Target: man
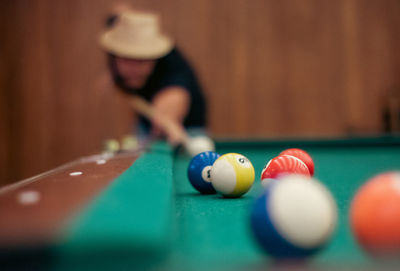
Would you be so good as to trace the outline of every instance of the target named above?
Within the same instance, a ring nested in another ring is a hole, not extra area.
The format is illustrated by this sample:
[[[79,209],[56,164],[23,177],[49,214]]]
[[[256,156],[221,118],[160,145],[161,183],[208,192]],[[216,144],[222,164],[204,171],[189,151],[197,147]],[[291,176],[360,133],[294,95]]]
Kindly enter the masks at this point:
[[[170,120],[183,129],[192,130],[204,129],[206,121],[205,110],[205,101],[198,82],[191,68],[169,37],[161,33],[159,19],[156,14],[130,11],[125,11],[118,16],[110,20],[108,29],[101,35],[100,44],[108,55],[109,67],[115,83],[120,89],[129,95],[138,95],[151,103],[154,112]],[[181,143],[179,138],[173,133],[155,120],[150,121],[142,116],[139,120],[139,130],[143,133],[158,137],[165,137],[173,144]]]

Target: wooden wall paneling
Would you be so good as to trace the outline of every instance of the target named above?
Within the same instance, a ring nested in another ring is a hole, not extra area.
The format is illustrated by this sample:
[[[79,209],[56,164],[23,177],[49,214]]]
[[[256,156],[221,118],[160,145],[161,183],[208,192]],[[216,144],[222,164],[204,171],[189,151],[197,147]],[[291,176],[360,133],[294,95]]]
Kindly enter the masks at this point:
[[[389,104],[389,112],[390,110],[392,115],[391,117],[389,126],[392,132],[396,134],[400,134],[400,75],[400,51],[396,49],[392,53],[392,57],[394,64],[393,66],[392,77],[395,78],[393,83],[388,92],[389,100],[385,103]],[[400,25],[400,17],[398,16],[398,12],[400,9],[400,1],[390,1],[389,12],[389,24],[394,26],[394,34],[391,37],[391,42],[392,48],[400,48],[400,28],[395,26]]]
[[[344,89],[344,95],[347,103],[346,112],[348,117],[347,120],[347,127],[345,128],[352,130],[352,124],[358,122],[362,117],[361,107],[362,105],[361,95],[362,87],[362,80],[360,71],[358,68],[359,59],[361,58],[361,53],[359,49],[358,38],[359,40],[358,25],[358,12],[357,1],[346,1],[342,1],[344,28],[345,57],[346,61],[344,66],[345,74],[344,74],[346,83]]]
[[[248,92],[249,79],[251,80],[253,75],[251,72],[251,64],[249,60],[249,56],[253,50],[255,44],[249,42],[248,38],[249,34],[252,30],[251,17],[251,2],[245,1],[234,1],[229,7],[230,13],[227,30],[230,36],[231,42],[226,43],[231,53],[228,64],[230,68],[229,92],[232,97],[232,104],[228,104],[228,110],[235,116],[232,132],[236,135],[242,137],[249,133],[249,122],[253,121],[254,114],[251,114],[252,109],[250,101],[251,94]]]
[[[7,178],[8,146],[8,113],[9,111],[7,107],[6,80],[5,52],[5,43],[6,43],[4,35],[6,33],[5,28],[5,23],[4,18],[2,15],[0,18],[0,32],[4,34],[0,41],[0,186],[4,183]],[[0,3],[0,9],[5,9],[5,3]]]
[[[106,72],[105,58],[97,44],[98,36],[102,28],[105,17],[93,11],[93,5],[80,4],[81,2],[67,2],[38,1],[28,3],[18,2],[19,22],[16,30],[20,32],[24,44],[28,44],[20,54],[21,62],[20,75],[21,79],[14,95],[14,102],[20,106],[13,113],[16,123],[15,131],[16,137],[14,149],[16,165],[15,173],[17,177],[24,178],[83,155],[100,151],[102,141],[108,138],[117,138],[131,130],[131,112],[126,103],[115,89],[104,89],[113,86],[102,77]]]
[[[176,39],[178,45],[194,66],[209,102],[209,129],[218,137],[242,137],[333,136],[364,132],[378,132],[382,130],[381,112],[388,89],[399,88],[400,55],[398,48],[400,44],[400,4],[397,0],[377,1],[348,0],[332,1],[307,0],[303,1],[246,0],[203,0],[195,1],[173,0],[133,0],[126,2],[135,8],[155,11],[161,14],[164,29]],[[0,21],[5,42],[0,45],[0,56],[5,59],[0,65],[0,149],[5,149],[0,158],[0,166],[7,165],[0,175],[14,180],[29,176],[80,156],[99,151],[102,141],[108,138],[117,138],[133,129],[134,118],[128,104],[112,84],[107,69],[105,55],[98,46],[98,37],[104,26],[104,19],[120,0],[31,1],[17,0],[1,2]]]
[[[8,179],[8,167],[9,145],[8,147],[9,139],[9,118],[8,114],[9,110],[7,100],[8,102],[6,90],[7,89],[6,78],[6,69],[5,64],[0,64],[0,186]],[[4,45],[0,45],[0,59],[4,59],[4,55],[3,53],[4,49]],[[5,32],[3,30],[2,32],[0,27],[0,32],[3,33]],[[5,62],[0,60],[3,63]]]
[[[392,23],[398,16],[393,14],[391,10],[400,11],[399,6],[394,5],[392,1],[378,2],[371,1],[367,3],[361,1],[350,3],[345,1],[346,5],[352,5],[346,10],[352,14],[347,14],[348,30],[347,42],[349,42],[347,54],[348,65],[347,82],[346,90],[347,94],[348,128],[350,132],[362,132],[375,133],[382,130],[382,118],[383,102],[385,98],[387,90],[393,85],[399,85],[398,70],[396,66],[399,60],[394,57],[398,54],[395,48],[397,43],[400,39],[398,28],[399,22]]]
[[[10,146],[10,117],[9,100],[12,78],[10,71],[13,67],[12,65],[6,65],[10,62],[8,58],[11,53],[11,48],[9,38],[11,34],[8,30],[12,12],[12,7],[9,2],[0,2],[0,10],[3,11],[0,17],[0,32],[2,35],[0,38],[0,185],[4,184],[9,180],[10,168],[9,158]]]
[[[51,146],[53,134],[54,111],[53,104],[54,97],[51,90],[54,73],[49,73],[48,67],[51,63],[48,56],[49,46],[46,34],[46,7],[43,1],[36,1],[25,2],[21,1],[17,3],[18,13],[18,22],[16,29],[22,39],[23,46],[17,56],[19,59],[19,71],[20,77],[13,98],[13,102],[16,106],[13,113],[15,120],[14,134],[15,133],[13,150],[17,158],[17,170],[16,174],[20,179],[37,173],[46,169],[46,164],[50,162],[49,150]]]
[[[228,12],[226,9],[219,8],[218,5],[223,6],[225,1],[212,2],[208,1],[197,1],[193,2],[179,0],[169,7],[167,7],[165,17],[170,19],[172,22],[171,34],[175,37],[177,45],[183,52],[194,68],[206,95],[208,103],[209,126],[214,133],[218,133],[220,126],[215,124],[220,122],[221,117],[225,121],[222,127],[229,125],[229,113],[226,107],[231,102],[227,99],[231,97],[224,94],[229,80],[226,62],[228,60],[225,39],[226,41],[226,24],[224,18]],[[215,106],[216,102],[219,106]]]
[[[249,122],[250,128],[250,132],[259,137],[270,137],[278,135],[286,116],[287,111],[283,110],[279,103],[283,99],[285,94],[281,88],[280,83],[285,81],[286,56],[278,53],[281,48],[281,40],[277,37],[281,37],[281,24],[280,20],[282,14],[279,8],[279,3],[272,1],[260,1],[252,3],[249,29],[248,42],[254,46],[249,54],[249,73],[250,77],[248,81],[247,94],[250,99],[251,108],[249,108],[251,116]]]
[[[19,88],[19,84],[21,81],[21,76],[20,72],[22,64],[20,52],[24,46],[22,36],[18,28],[20,15],[18,7],[14,2],[8,1],[4,1],[0,9],[1,17],[2,38],[4,39],[1,43],[1,72],[3,80],[0,84],[3,94],[1,107],[4,113],[2,125],[3,143],[4,144],[3,161],[1,161],[0,168],[2,168],[1,184],[6,184],[18,180],[19,176],[20,165],[18,149],[19,139],[16,132],[20,128],[19,123],[19,117],[22,113],[19,101],[16,97],[20,97]]]
[[[368,15],[371,17],[367,19],[371,24],[371,33],[365,27],[363,29],[367,38],[365,52],[366,58],[369,63],[363,66],[365,74],[365,78],[369,78],[367,93],[374,93],[371,95],[365,95],[368,99],[364,104],[364,109],[365,115],[371,115],[371,119],[364,124],[367,127],[368,131],[383,130],[382,116],[385,100],[388,94],[389,90],[400,83],[399,73],[399,69],[396,70],[395,60],[398,53],[398,47],[395,40],[399,41],[400,37],[398,29],[399,23],[399,15],[394,15],[391,11],[392,8],[400,13],[400,6],[393,1],[389,1],[384,5],[374,2],[368,3]],[[397,18],[397,24],[395,21]]]
[[[104,27],[104,23],[108,10],[104,4],[96,2],[97,9],[93,9],[93,2],[83,4],[79,1],[82,5],[70,7],[65,2],[65,7],[59,6],[54,18],[55,23],[51,29],[54,52],[52,57],[59,58],[55,65],[58,70],[56,78],[59,89],[55,90],[57,94],[59,124],[55,143],[60,147],[65,146],[71,146],[63,150],[70,157],[75,157],[82,153],[91,153],[100,151],[102,141],[108,138],[117,138],[131,130],[131,113],[126,102],[122,99],[120,94],[114,87],[108,75],[105,55],[98,46],[98,37]],[[64,122],[67,126],[61,125]]]
[[[282,111],[287,111],[288,117],[287,122],[283,123],[282,132],[287,135],[304,136],[322,136],[338,134],[340,127],[338,122],[342,117],[337,109],[340,104],[340,79],[338,75],[341,56],[340,48],[335,45],[340,38],[337,32],[338,26],[337,19],[338,11],[334,2],[308,1],[302,5],[298,2],[291,8],[292,2],[284,2],[283,11],[286,17],[282,23],[284,28],[285,42],[284,48],[286,52],[281,52],[282,55],[287,55],[287,60],[285,72],[285,81],[280,84],[285,87],[286,95],[280,103]]]
[[[210,6],[210,19],[207,23],[210,38],[208,42],[208,56],[201,63],[202,70],[204,70],[204,82],[208,99],[209,107],[208,117],[209,121],[210,129],[215,135],[223,137],[232,137],[234,136],[232,127],[235,125],[235,104],[232,103],[232,98],[230,86],[230,81],[232,78],[230,62],[230,54],[229,47],[231,42],[228,29],[229,25],[228,21],[230,16],[229,3],[225,1],[218,1]]]

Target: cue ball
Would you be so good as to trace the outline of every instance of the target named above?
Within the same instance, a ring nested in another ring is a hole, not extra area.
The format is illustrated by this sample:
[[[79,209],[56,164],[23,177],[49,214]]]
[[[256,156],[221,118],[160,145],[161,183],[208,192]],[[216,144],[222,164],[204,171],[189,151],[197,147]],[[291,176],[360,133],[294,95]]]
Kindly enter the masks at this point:
[[[189,141],[185,144],[185,148],[188,154],[193,157],[194,156],[202,152],[211,151],[215,152],[215,145],[212,139],[206,136],[197,136],[189,139]]]
[[[313,160],[309,154],[305,151],[301,149],[295,148],[290,148],[292,149],[287,149],[280,153],[280,155],[291,155],[298,158],[304,162],[307,166],[310,172],[310,176],[314,176],[314,164]]]
[[[194,188],[198,191],[203,194],[211,194],[216,192],[211,183],[210,173],[212,168],[213,163],[221,156],[214,152],[207,151],[196,155],[190,162],[188,169],[188,177],[190,182]]]
[[[376,176],[367,181],[357,192],[352,202],[350,214],[351,227],[356,239],[364,250],[375,256],[382,257],[389,257],[400,258],[400,171],[395,172],[387,172]]]
[[[262,171],[261,176],[261,183],[265,188],[271,181],[271,180],[275,179],[291,174],[302,175],[310,177],[310,173],[308,168],[305,163],[298,158],[290,155],[279,155],[269,161]]]
[[[251,228],[256,241],[268,254],[277,259],[290,259],[303,258],[312,255],[324,247],[330,239],[336,226],[337,218],[337,211],[336,204],[331,194],[322,183],[312,178],[300,175],[289,175],[279,180],[275,180],[268,186],[260,197],[255,200],[251,213]]]
[[[234,153],[229,153],[219,157],[214,163],[211,172],[211,180],[212,184],[216,191],[226,197],[239,197],[246,193],[250,189],[253,184],[255,175],[254,168],[251,162],[244,156],[240,154]]]

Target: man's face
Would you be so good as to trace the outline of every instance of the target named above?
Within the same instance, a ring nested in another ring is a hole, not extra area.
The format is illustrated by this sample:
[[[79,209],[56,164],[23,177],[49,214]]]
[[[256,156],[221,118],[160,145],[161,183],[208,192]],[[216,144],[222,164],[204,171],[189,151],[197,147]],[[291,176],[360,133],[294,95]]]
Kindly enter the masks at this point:
[[[124,80],[127,85],[133,88],[139,88],[143,87],[154,68],[156,61],[154,60],[144,60],[132,59],[116,57],[116,66],[119,74]]]

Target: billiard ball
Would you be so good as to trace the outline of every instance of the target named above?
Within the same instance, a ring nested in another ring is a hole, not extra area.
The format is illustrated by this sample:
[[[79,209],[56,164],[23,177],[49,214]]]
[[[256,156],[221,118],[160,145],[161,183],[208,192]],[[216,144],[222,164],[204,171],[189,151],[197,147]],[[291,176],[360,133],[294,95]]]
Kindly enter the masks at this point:
[[[188,154],[193,157],[194,156],[202,152],[209,151],[215,151],[215,145],[212,139],[207,136],[197,136],[189,138],[185,143],[184,146]]]
[[[292,149],[287,149],[281,152],[280,155],[291,155],[298,158],[304,162],[307,166],[309,170],[311,176],[314,176],[314,164],[313,160],[309,154],[305,151],[301,149],[295,148],[290,148]]]
[[[211,194],[216,192],[211,183],[210,173],[213,163],[221,156],[214,152],[206,151],[208,152],[203,152],[198,154],[191,159],[188,169],[188,178],[190,182],[195,189],[201,193],[206,194]]]
[[[121,150],[125,151],[129,151],[136,150],[138,147],[138,140],[135,136],[131,135],[126,135],[121,138]]]
[[[103,147],[103,152],[108,154],[112,154],[118,152],[120,149],[120,145],[118,140],[114,139],[109,139],[105,141],[104,140]]]
[[[271,256],[278,259],[292,259],[310,256],[323,248],[326,243],[330,240],[336,226],[337,218],[337,210],[335,202],[332,196],[322,183],[310,177],[298,175],[288,175],[279,180],[273,181],[255,201],[251,210],[250,223],[253,234],[257,243]]]
[[[276,179],[281,177],[285,175],[294,174],[302,175],[310,177],[310,173],[308,168],[305,163],[296,157],[289,155],[279,155],[269,161],[262,171],[261,176],[261,182],[264,187],[269,184],[272,179]]]
[[[219,157],[214,163],[211,172],[211,180],[212,184],[216,191],[226,197],[239,197],[246,193],[250,189],[253,184],[255,175],[254,168],[251,162],[244,156],[240,154],[234,153],[229,153]]]
[[[361,246],[366,251],[372,255],[379,257],[400,257],[400,172],[387,172],[378,175],[367,181],[357,192],[351,204],[350,217],[351,227],[356,239]]]

